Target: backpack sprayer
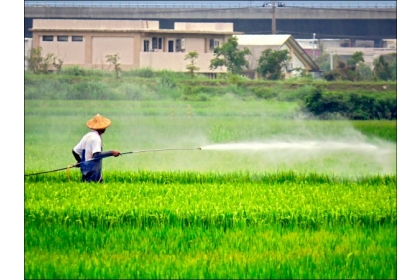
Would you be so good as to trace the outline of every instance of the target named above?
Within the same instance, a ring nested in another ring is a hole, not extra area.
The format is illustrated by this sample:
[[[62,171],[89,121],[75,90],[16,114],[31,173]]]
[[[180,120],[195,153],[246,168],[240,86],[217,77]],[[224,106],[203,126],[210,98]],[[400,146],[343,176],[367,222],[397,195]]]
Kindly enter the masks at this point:
[[[159,149],[143,150],[133,151],[121,153],[121,155],[128,154],[142,153],[149,152],[167,151],[174,150],[172,151],[189,150],[201,150],[201,146],[197,148],[184,148],[186,149],[178,148],[171,148]],[[75,163],[63,168],[35,173],[29,174],[25,174],[25,176],[30,176],[48,173],[54,172],[62,170],[67,170],[67,174],[69,178],[69,173],[68,173],[70,168],[79,167],[81,163]],[[113,155],[109,155],[109,156],[94,158],[86,161],[89,161],[97,160],[101,159],[112,156]]]

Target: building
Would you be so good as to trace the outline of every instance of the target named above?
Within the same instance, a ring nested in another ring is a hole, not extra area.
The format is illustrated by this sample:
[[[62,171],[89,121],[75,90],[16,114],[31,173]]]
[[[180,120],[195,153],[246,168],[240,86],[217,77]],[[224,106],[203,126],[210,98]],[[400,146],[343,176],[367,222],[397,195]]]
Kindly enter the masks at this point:
[[[321,50],[319,44],[318,46],[319,39],[296,39],[295,37],[295,39],[306,53],[313,59],[319,57],[321,54]]]
[[[187,53],[196,51],[199,55],[195,62],[200,69],[196,73],[215,74],[227,71],[224,67],[212,70],[209,69],[211,59],[214,58],[213,49],[225,42],[234,35],[243,33],[233,31],[233,23],[194,23],[176,22],[173,29],[159,29],[159,21],[141,20],[79,20],[57,19],[33,19],[33,48],[41,47],[43,54],[51,53],[63,61],[63,66],[77,66],[89,68],[111,69],[112,65],[107,62],[106,56],[118,54],[120,59],[121,70],[126,70],[149,67],[156,70],[187,71],[185,66],[191,62],[184,59]]]
[[[252,54],[248,57],[249,65],[249,76],[254,77],[258,77],[256,70],[258,66],[258,61],[262,53],[266,49],[279,50],[283,50],[285,49],[289,51],[290,61],[286,69],[285,79],[299,75],[301,73],[296,69],[304,69],[310,73],[314,73],[314,77],[319,77],[320,71],[318,66],[311,58],[294,38],[290,35],[241,35],[235,35],[238,39],[238,46],[243,49],[243,48],[247,47]]]
[[[28,66],[28,63],[26,58],[30,55],[30,53],[32,46],[32,38],[24,38],[24,52],[25,56],[24,63],[24,69],[26,70]]]

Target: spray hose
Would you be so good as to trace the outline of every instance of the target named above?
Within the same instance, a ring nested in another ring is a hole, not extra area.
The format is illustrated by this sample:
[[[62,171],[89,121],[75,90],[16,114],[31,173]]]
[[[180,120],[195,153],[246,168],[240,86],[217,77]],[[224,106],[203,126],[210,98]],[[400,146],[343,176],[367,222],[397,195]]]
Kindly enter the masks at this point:
[[[164,151],[168,151],[173,150],[171,151],[190,150],[201,150],[201,146],[197,148],[183,148],[185,149],[175,148],[156,149],[148,150],[143,150],[133,151],[121,153],[121,155],[130,154],[140,153],[153,152]],[[30,176],[48,173],[64,170],[66,170],[66,174],[70,182],[70,168],[79,167],[81,163],[74,163],[76,164],[71,164],[66,167],[53,170],[46,171],[29,174],[25,174],[24,176]],[[109,156],[94,158],[93,158],[84,162],[91,161],[102,159],[107,157],[111,157],[113,155],[109,155]]]

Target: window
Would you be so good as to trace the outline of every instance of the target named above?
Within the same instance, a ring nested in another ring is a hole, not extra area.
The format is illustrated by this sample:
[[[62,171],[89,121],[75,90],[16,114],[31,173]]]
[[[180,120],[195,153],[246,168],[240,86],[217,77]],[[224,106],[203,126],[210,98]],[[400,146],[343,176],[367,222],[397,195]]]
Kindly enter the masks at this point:
[[[57,36],[57,41],[63,42],[67,42],[68,40],[68,36]]]
[[[149,52],[149,48],[150,42],[149,40],[144,40],[143,43],[144,47],[143,45],[143,51],[145,52]]]
[[[50,35],[46,35],[42,36],[42,41],[53,41],[54,36]]]
[[[209,42],[209,49],[212,50],[217,47],[219,47],[219,40],[215,39],[210,39]]]
[[[177,38],[175,44],[176,52],[182,52],[186,47],[185,42],[185,38]]]
[[[152,48],[153,50],[158,49],[162,49],[163,42],[163,38],[159,37],[152,37]]]
[[[72,41],[75,42],[82,42],[83,40],[83,36],[72,36]]]
[[[173,40],[169,40],[168,43],[168,52],[174,52],[174,41]]]

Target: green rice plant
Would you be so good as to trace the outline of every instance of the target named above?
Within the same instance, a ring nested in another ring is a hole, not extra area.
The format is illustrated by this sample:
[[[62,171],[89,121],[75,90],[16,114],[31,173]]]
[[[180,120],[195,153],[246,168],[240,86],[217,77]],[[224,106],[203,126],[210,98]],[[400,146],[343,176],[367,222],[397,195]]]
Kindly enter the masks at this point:
[[[251,227],[240,229],[211,229],[201,230],[193,227],[185,230],[176,227],[141,230],[133,227],[119,227],[106,230],[88,228],[56,226],[54,236],[47,227],[29,228],[25,233],[25,279],[84,278],[97,279],[136,278],[161,279],[180,278],[184,279],[213,278],[236,278],[240,279],[269,278],[288,279],[292,278],[307,279],[319,278],[326,279],[368,278],[381,279],[396,279],[396,270],[395,229],[386,226],[379,229],[368,229],[347,227],[339,228],[325,228],[313,231],[290,229],[278,229],[266,227]]]
[[[262,174],[240,173],[236,174],[198,173],[115,172],[106,184],[84,184],[73,182],[61,182],[61,174],[49,175],[38,181],[25,179],[25,278],[110,278],[213,278],[321,278],[326,279],[349,278],[369,278],[392,279],[396,278],[396,176],[377,176],[355,180],[344,180],[323,175],[287,173],[279,174]]]
[[[106,184],[96,184],[86,189],[86,184],[61,182],[60,176],[45,175],[41,181],[26,179],[25,194],[25,218],[35,223],[51,222],[55,223],[67,220],[73,224],[83,216],[88,217],[84,224],[92,224],[95,220],[102,226],[109,226],[108,221],[100,217],[112,217],[116,219],[113,223],[122,224],[127,223],[138,226],[149,227],[168,223],[179,226],[186,221],[195,226],[213,226],[234,227],[237,221],[242,227],[257,224],[280,224],[284,226],[291,226],[317,227],[321,225],[339,225],[343,224],[373,226],[396,223],[396,178],[384,177],[363,178],[359,181],[340,180],[317,175],[278,174],[278,176],[251,174],[231,174],[225,175],[194,173],[129,173],[117,173],[106,177]],[[45,220],[46,213],[50,213],[49,220]]]

